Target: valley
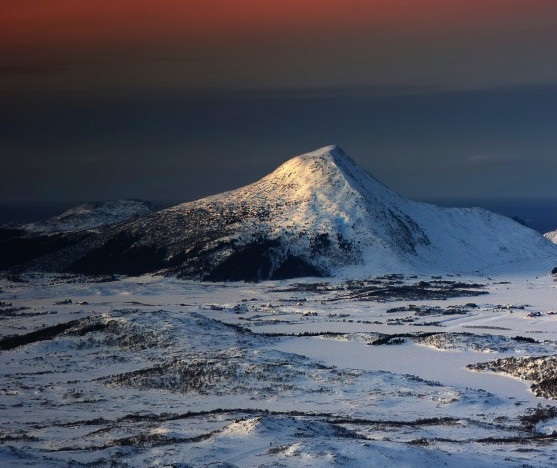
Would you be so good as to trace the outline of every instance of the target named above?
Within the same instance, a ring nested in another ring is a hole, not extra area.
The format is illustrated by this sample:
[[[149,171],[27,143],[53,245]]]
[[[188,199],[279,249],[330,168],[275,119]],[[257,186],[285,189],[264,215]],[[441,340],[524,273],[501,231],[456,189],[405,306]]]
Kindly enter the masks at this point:
[[[494,361],[552,355],[556,348],[557,315],[551,314],[557,285],[551,275],[449,276],[438,277],[397,274],[362,278],[313,278],[257,283],[207,283],[155,276],[95,278],[64,274],[27,273],[0,280],[2,397],[0,401],[0,461],[11,466],[177,466],[181,467],[362,466],[475,466],[496,467],[550,466],[553,461],[557,408],[553,399],[534,396],[527,371],[511,378],[508,368],[499,370]]]

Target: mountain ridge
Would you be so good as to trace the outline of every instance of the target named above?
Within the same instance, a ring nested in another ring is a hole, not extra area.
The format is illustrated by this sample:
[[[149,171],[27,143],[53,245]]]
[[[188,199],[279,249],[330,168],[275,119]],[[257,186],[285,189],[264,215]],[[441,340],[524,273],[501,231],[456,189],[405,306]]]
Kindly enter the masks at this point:
[[[154,203],[141,200],[111,200],[108,201],[85,203],[66,210],[62,213],[42,221],[27,223],[19,227],[25,230],[46,233],[77,231],[96,228],[110,224],[124,221],[133,218],[147,215],[159,209]]]

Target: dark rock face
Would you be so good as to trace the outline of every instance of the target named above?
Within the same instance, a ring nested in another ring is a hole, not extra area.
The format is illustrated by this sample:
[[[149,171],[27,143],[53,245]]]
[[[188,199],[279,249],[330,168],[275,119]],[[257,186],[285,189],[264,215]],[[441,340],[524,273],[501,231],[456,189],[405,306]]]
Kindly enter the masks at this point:
[[[303,258],[290,254],[284,255],[279,242],[274,239],[260,242],[253,243],[235,252],[218,265],[202,279],[209,281],[246,281],[277,280],[308,276],[317,277],[325,276],[325,272],[321,271]]]
[[[328,273],[321,271],[312,265],[307,261],[299,257],[290,254],[283,263],[273,273],[270,279],[277,280],[287,279],[299,277],[319,277],[328,276]]]
[[[113,273],[134,276],[162,269],[168,265],[166,259],[166,249],[163,247],[140,245],[136,245],[137,239],[125,232],[118,233],[102,245],[90,251],[67,267],[65,271],[90,275],[109,274]]]
[[[31,235],[20,229],[0,229],[0,269],[9,269],[24,265],[28,262],[77,243],[84,239],[89,235],[84,233],[69,235],[63,233]]]
[[[203,279],[210,281],[239,281],[243,280],[250,281],[256,281],[262,279],[267,279],[272,275],[275,253],[274,251],[279,250],[279,244],[275,241],[264,241],[253,243],[234,252],[218,265],[208,274]]]

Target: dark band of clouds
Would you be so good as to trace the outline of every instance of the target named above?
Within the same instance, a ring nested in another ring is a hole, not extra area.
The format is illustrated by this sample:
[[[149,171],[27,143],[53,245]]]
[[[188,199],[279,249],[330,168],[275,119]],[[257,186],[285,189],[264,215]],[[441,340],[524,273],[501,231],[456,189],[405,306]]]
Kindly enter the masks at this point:
[[[339,144],[367,170],[404,195],[414,198],[516,197],[518,187],[523,197],[550,197],[555,193],[553,174],[557,173],[557,137],[554,130],[557,126],[557,86],[547,86],[468,91],[414,92],[408,89],[379,88],[353,94],[351,90],[316,91],[230,92],[219,94],[162,93],[121,98],[77,97],[18,100],[1,99],[0,103],[6,111],[0,121],[0,150],[4,156],[0,178],[0,197],[5,200],[134,198],[187,200],[234,188],[257,180],[290,157],[332,143]]]

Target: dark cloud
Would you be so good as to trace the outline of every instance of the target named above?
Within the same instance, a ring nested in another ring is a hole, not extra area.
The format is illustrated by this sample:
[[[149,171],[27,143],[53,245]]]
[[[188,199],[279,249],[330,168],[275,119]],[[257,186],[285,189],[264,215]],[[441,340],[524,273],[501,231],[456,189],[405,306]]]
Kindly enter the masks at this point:
[[[0,151],[2,155],[0,177],[0,198],[4,200],[92,200],[112,198],[145,198],[155,200],[188,200],[230,189],[255,181],[295,155],[332,143],[340,144],[368,171],[403,195],[414,198],[459,198],[551,197],[554,192],[554,176],[556,170],[557,87],[547,86],[459,92],[419,88],[412,92],[407,88],[379,88],[326,91],[310,90],[207,94],[168,93],[128,96],[124,98],[58,97],[12,101],[3,98],[0,104],[5,111],[0,119]]]
[[[477,153],[462,159],[462,170],[464,177],[469,173],[487,173],[491,174],[495,171],[501,171],[511,164],[516,164],[520,165],[519,155],[484,153]]]
[[[51,65],[23,65],[25,64],[20,65],[14,64],[15,65],[4,66],[0,65],[0,74],[9,75],[31,75],[31,76],[55,73],[59,72],[62,66],[53,64]]]

